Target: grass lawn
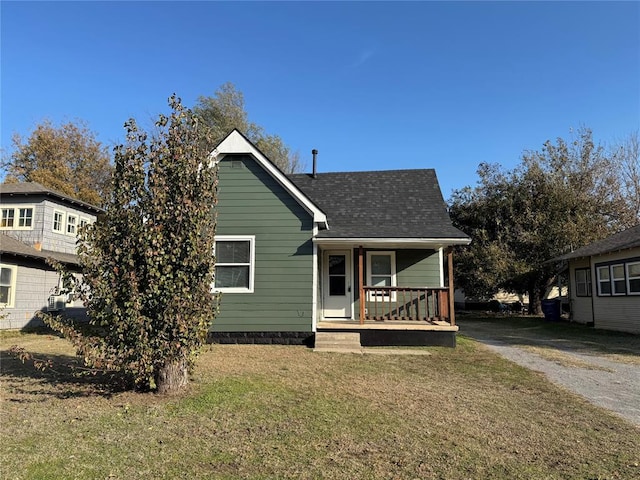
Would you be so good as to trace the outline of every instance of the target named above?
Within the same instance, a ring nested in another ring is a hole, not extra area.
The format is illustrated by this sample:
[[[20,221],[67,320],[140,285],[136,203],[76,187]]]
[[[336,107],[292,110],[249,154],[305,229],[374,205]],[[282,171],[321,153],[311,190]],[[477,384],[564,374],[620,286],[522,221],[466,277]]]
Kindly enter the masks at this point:
[[[466,479],[640,478],[640,429],[547,382],[542,376],[510,363],[471,340],[460,337],[457,349],[431,348],[428,356],[364,355],[317,353],[303,347],[213,345],[202,352],[188,392],[178,397],[115,391],[95,377],[75,379],[62,364],[73,360],[73,349],[62,339],[46,334],[4,335],[0,333],[1,363],[1,478],[64,479],[204,478],[299,479],[412,479],[421,478]],[[40,372],[7,356],[5,350],[14,343],[57,362],[55,370]]]

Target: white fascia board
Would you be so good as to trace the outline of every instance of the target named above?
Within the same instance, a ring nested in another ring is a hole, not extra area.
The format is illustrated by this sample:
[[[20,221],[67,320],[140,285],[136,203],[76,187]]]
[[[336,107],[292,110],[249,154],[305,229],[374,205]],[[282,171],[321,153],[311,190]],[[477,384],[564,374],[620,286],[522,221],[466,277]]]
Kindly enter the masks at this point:
[[[326,215],[292,182],[248,140],[237,130],[233,130],[209,155],[210,163],[217,164],[226,154],[249,154],[253,156],[259,164],[291,194],[313,217],[314,222],[323,225],[324,229],[328,229],[328,225]]]
[[[321,246],[356,246],[360,245],[367,246],[385,246],[401,248],[431,248],[436,249],[448,246],[459,245],[466,245],[470,244],[471,240],[462,238],[326,238],[314,238],[313,242]]]

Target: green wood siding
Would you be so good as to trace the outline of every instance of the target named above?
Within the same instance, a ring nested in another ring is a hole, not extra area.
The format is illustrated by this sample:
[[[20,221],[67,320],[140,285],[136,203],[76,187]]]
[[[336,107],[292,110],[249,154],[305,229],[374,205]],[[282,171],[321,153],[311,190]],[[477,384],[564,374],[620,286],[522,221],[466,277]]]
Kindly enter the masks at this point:
[[[313,255],[312,236],[313,222],[311,216],[286,190],[249,156],[226,156],[219,164],[218,220],[217,235],[255,235],[255,280],[253,293],[222,293],[220,312],[214,321],[212,330],[219,332],[282,331],[295,331],[310,332],[312,328],[312,287]]]
[[[395,250],[396,256],[396,274],[397,286],[406,287],[440,287],[440,268],[438,251],[432,250],[407,250]],[[358,280],[358,249],[354,249],[353,253],[354,263],[355,292],[354,311],[354,318],[359,318],[359,311],[360,305],[359,301]],[[374,251],[365,249],[363,258],[365,285],[367,276],[366,265],[366,253]],[[380,249],[383,251],[391,251],[388,249]]]

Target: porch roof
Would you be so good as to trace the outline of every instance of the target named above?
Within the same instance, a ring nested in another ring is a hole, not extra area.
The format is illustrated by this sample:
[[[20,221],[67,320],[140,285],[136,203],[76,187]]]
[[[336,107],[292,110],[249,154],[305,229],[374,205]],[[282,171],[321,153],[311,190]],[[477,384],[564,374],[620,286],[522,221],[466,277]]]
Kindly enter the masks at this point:
[[[318,232],[318,240],[381,239],[415,240],[417,244],[439,242],[446,245],[470,242],[470,238],[452,225],[440,189],[435,171],[431,169],[323,173],[316,176],[305,174],[288,175],[295,185],[326,213],[330,229]]]

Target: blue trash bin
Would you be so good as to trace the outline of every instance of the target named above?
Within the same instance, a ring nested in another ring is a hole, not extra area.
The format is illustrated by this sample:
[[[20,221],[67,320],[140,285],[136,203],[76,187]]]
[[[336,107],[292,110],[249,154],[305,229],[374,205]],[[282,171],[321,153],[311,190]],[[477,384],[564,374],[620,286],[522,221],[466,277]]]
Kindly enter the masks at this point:
[[[542,311],[546,320],[549,321],[560,321],[561,317],[561,301],[558,299],[545,299],[547,300],[542,300],[541,305]]]

